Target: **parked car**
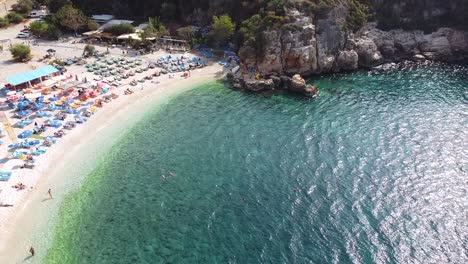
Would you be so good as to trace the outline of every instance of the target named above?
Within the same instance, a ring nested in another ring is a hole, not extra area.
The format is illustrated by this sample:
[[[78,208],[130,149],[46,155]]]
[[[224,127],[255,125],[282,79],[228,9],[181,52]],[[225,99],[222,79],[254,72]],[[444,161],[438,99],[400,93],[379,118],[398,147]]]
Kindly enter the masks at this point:
[[[25,28],[20,31],[21,32],[26,33],[30,33],[29,28]]]
[[[17,36],[17,38],[28,38],[32,35],[30,33],[22,32],[20,32]]]

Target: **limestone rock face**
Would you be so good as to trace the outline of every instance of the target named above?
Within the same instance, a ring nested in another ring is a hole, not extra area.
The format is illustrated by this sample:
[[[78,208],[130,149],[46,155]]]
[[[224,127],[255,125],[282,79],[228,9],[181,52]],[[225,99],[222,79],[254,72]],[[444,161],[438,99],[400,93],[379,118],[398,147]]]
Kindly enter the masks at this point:
[[[347,39],[346,32],[343,30],[348,12],[347,7],[340,5],[331,10],[324,19],[317,19],[317,32],[316,36],[317,40],[317,56],[319,72],[330,72],[334,67],[336,58],[340,51],[344,49]]]
[[[359,62],[359,66],[368,68],[371,67],[379,65],[382,61],[383,58],[377,46],[373,40],[369,38],[365,37],[357,39],[356,46],[356,51],[358,55],[359,59],[358,64]]]
[[[285,25],[281,30],[281,44],[282,48],[281,52],[283,61],[283,67],[285,72],[292,73],[300,72],[303,73],[314,73],[317,69],[317,60],[316,55],[317,51],[316,49],[317,41],[315,37],[316,33],[315,28],[310,17],[308,16],[304,16],[298,12],[289,12],[295,22]]]
[[[340,52],[338,55],[337,62],[338,68],[344,70],[354,70],[358,69],[359,63],[358,65],[359,60],[359,56],[357,52],[354,50],[345,50]]]
[[[274,90],[275,89],[275,85],[272,79],[268,79],[266,80],[256,80],[246,81],[245,84],[244,89],[255,92],[270,90]]]
[[[263,32],[264,45],[263,54],[248,45],[241,47],[239,54],[242,63],[241,70],[249,69],[259,73],[263,76],[275,75],[291,76],[295,74],[308,75],[373,67],[386,62],[396,62],[404,60],[430,60],[451,61],[468,59],[468,31],[462,31],[450,28],[441,28],[431,33],[426,34],[419,30],[406,30],[397,29],[386,31],[378,29],[374,23],[369,23],[355,33],[345,31],[346,18],[348,14],[348,8],[342,4],[317,17],[296,9],[286,10],[289,22],[280,28]]]
[[[265,48],[264,52],[264,56],[263,60],[262,60],[257,63],[257,67],[259,72],[265,74],[278,74],[283,72],[282,58],[281,47],[282,43],[281,42],[281,32],[274,30],[270,31],[263,32],[263,38],[265,43],[268,43]]]

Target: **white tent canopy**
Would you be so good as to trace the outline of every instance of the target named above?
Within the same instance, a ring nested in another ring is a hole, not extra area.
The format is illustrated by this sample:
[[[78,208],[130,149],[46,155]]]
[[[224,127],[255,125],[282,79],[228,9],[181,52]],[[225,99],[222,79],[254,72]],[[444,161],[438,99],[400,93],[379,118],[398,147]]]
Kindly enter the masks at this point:
[[[118,25],[126,23],[129,23],[130,24],[134,22],[135,21],[127,20],[111,20],[109,21],[100,27],[99,30],[104,30],[104,29],[109,27],[111,26]]]

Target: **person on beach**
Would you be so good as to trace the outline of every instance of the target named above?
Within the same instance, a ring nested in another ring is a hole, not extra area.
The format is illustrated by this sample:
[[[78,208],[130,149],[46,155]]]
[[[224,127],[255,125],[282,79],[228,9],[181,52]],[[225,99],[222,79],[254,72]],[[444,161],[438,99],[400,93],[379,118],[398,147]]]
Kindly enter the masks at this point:
[[[47,193],[49,195],[50,199],[53,199],[53,197],[51,193],[51,189],[49,189]]]
[[[29,250],[29,251],[32,257],[33,256],[35,255],[35,250],[33,246],[31,246]]]

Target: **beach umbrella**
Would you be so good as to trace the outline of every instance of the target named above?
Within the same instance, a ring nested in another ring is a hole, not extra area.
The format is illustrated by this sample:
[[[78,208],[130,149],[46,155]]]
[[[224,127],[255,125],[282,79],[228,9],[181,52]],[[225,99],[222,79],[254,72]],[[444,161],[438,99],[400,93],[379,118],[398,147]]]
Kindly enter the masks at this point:
[[[23,109],[24,109],[30,106],[30,103],[26,100],[21,100],[20,102],[19,100],[17,107],[22,110]]]
[[[25,131],[18,135],[18,138],[22,139],[27,138],[33,134],[33,132],[29,130],[25,130]]]
[[[43,103],[38,103],[34,105],[33,108],[35,110],[39,110],[45,107],[45,104]]]
[[[41,110],[37,112],[36,111],[36,116],[39,117],[44,117],[48,115],[47,113]]]
[[[32,113],[32,111],[30,110],[23,110],[18,112],[15,114],[19,117],[25,117]]]

